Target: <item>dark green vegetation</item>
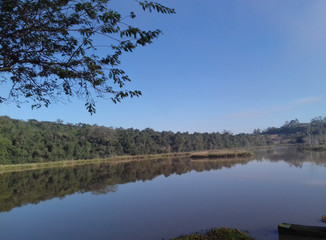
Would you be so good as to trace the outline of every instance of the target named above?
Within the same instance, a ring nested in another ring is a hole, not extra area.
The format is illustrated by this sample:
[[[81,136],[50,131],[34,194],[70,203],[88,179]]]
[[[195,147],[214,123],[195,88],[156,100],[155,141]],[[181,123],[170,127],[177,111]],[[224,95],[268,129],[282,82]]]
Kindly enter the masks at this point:
[[[56,122],[39,122],[35,120],[23,121],[11,119],[8,117],[0,117],[0,164],[11,164],[45,162],[64,160],[104,158],[115,156],[128,155],[140,155],[199,151],[223,149],[224,148],[239,148],[257,146],[264,146],[272,143],[268,135],[239,134],[235,135],[226,132],[222,134],[218,133],[188,133],[158,132],[151,129],[142,130],[117,128],[117,129],[94,125],[80,124],[64,124],[60,121]]]
[[[232,134],[228,132],[218,133],[175,133],[168,131],[158,132],[148,128],[144,130],[115,128],[110,128],[101,126],[84,124],[64,124],[59,120],[56,122],[41,122],[34,120],[25,121],[17,120],[4,116],[0,118],[0,164],[15,164],[49,162],[63,160],[90,159],[104,158],[127,155],[139,155],[173,153],[216,150],[228,148],[251,148],[261,146],[291,144],[299,145],[304,148],[323,150],[326,143],[326,120],[319,117],[312,120],[311,123],[299,123],[296,119],[279,128],[269,128],[263,131],[255,130],[253,134]]]
[[[21,206],[30,203],[36,204],[41,201],[57,197],[61,197],[78,192],[91,192],[94,194],[99,194],[113,192],[117,189],[116,185],[143,180],[141,181],[150,180],[160,175],[168,176],[172,174],[176,174],[180,175],[194,170],[199,172],[213,169],[230,168],[237,164],[245,164],[250,160],[246,159],[229,159],[227,160],[221,159],[217,161],[193,161],[188,158],[173,158],[169,159],[158,159],[147,161],[136,161],[124,163],[100,164],[93,164],[86,166],[78,166],[62,168],[44,169],[28,171],[5,173],[0,174],[0,212],[4,211],[8,211],[15,207]]]
[[[136,47],[148,45],[161,34],[161,30],[142,30],[137,26],[136,15],[132,10],[127,16],[123,16],[112,8],[109,0],[41,0],[37,1],[23,0],[0,0],[0,73],[5,73],[2,81],[12,83],[8,96],[0,96],[0,103],[6,100],[12,100],[19,104],[23,101],[33,101],[32,107],[46,106],[58,100],[62,101],[62,96],[77,96],[84,100],[87,110],[91,113],[95,113],[95,105],[93,96],[111,98],[113,102],[117,102],[126,97],[132,97],[141,95],[140,90],[125,90],[125,83],[131,80],[126,73],[119,67],[121,55],[125,52],[132,52]],[[131,0],[136,5],[135,10],[141,8],[145,11],[153,11],[164,14],[173,14],[175,11],[156,2]]]
[[[253,240],[253,238],[243,233],[236,229],[224,228],[221,228],[217,229],[212,229],[206,233],[204,234],[196,233],[189,235],[181,236],[170,240]]]

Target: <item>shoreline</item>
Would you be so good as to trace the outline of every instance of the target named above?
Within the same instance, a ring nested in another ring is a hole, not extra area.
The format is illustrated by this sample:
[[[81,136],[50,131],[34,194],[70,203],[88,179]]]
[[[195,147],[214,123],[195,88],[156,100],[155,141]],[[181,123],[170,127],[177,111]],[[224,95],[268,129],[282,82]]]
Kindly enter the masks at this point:
[[[235,228],[230,228],[222,227],[220,228],[213,228],[209,230],[204,233],[199,233],[197,232],[192,234],[182,235],[178,237],[170,239],[171,240],[213,240],[217,239],[230,240],[254,240],[253,238],[246,233],[244,233],[239,230]]]
[[[124,156],[117,156],[105,158],[92,159],[70,160],[64,160],[52,162],[33,163],[17,164],[0,165],[0,174],[4,173],[13,172],[35,170],[40,169],[61,168],[77,166],[85,165],[98,164],[115,164],[128,162],[135,161],[140,161],[157,159],[176,158],[181,158],[204,159],[216,159],[245,158],[252,157],[253,155],[252,151],[246,150],[233,150],[227,150],[224,149],[222,150],[192,152],[168,153],[158,154],[140,155],[130,156],[132,155]]]

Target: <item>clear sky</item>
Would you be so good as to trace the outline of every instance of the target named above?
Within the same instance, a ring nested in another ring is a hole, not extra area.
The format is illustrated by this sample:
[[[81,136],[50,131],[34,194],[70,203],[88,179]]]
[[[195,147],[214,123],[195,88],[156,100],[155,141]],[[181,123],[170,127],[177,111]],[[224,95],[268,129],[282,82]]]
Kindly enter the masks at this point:
[[[122,60],[122,67],[133,80],[126,88],[142,90],[143,94],[140,98],[126,99],[116,105],[109,100],[97,99],[97,113],[92,116],[85,110],[83,101],[72,98],[70,102],[53,104],[46,108],[31,110],[30,105],[23,105],[18,109],[14,103],[0,105],[0,114],[19,119],[31,119],[51,121],[61,120],[71,123],[85,123],[117,127],[143,129],[149,127],[159,131],[166,130],[187,132],[220,132],[225,129],[234,133],[251,132],[256,128],[264,129],[273,126],[279,127],[286,121],[298,118],[299,122],[308,122],[316,116],[326,116],[326,1],[322,0],[167,0],[159,2],[176,10],[176,15],[162,15],[136,11],[138,23],[145,28],[160,28],[165,33],[150,46],[137,48],[136,52],[125,54]],[[112,0],[112,6],[127,12],[138,8],[133,0]],[[3,84],[0,90],[2,95],[9,87]]]

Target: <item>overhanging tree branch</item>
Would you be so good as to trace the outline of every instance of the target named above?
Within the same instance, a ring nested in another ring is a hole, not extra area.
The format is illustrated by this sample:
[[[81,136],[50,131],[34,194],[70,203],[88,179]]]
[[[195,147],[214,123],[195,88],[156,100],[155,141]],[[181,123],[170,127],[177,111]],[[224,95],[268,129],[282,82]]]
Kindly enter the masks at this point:
[[[56,96],[64,95],[69,96],[77,96],[85,100],[85,106],[91,114],[95,112],[95,100],[93,96],[109,97],[114,103],[119,102],[126,97],[140,96],[141,92],[137,90],[130,90],[124,89],[125,83],[131,80],[123,70],[118,68],[122,52],[132,52],[138,45],[145,46],[150,43],[161,34],[161,30],[144,31],[137,27],[122,22],[123,19],[119,13],[109,8],[109,0],[1,0],[0,5],[0,71],[3,75],[6,82],[13,86],[9,94],[10,99],[19,103],[23,100],[32,103],[32,107],[47,106],[56,100]],[[136,1],[144,10],[155,11],[165,14],[174,14],[174,10],[155,2]],[[112,39],[112,44],[99,53],[96,50],[96,38],[99,35]],[[128,17],[135,19],[135,15],[132,11]],[[0,96],[1,103],[5,100],[5,96]]]

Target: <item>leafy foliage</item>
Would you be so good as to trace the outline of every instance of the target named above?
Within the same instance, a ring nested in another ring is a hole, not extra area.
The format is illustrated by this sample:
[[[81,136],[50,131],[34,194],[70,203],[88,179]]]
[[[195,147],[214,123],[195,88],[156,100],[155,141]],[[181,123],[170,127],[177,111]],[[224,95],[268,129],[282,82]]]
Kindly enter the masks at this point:
[[[35,120],[23,121],[11,119],[8,117],[0,117],[0,141],[6,143],[6,157],[2,163],[22,163],[52,161],[76,159],[82,159],[101,158],[119,155],[130,155],[151,154],[175,152],[184,152],[208,150],[212,150],[224,148],[241,147],[263,146],[271,143],[268,136],[260,135],[242,134],[234,135],[227,133],[182,133],[178,132],[176,133],[164,131],[158,132],[148,128],[142,131],[135,129],[109,128],[95,125],[79,124],[63,124],[62,121],[52,122],[39,122]]]
[[[149,44],[161,34],[161,30],[142,30],[125,22],[126,18],[116,11],[109,8],[109,0],[1,0],[0,5],[0,71],[3,75],[4,82],[10,81],[12,87],[8,97],[0,96],[0,103],[11,98],[19,104],[22,98],[33,102],[32,107],[46,106],[60,99],[60,95],[70,96],[75,95],[85,100],[86,109],[92,114],[96,112],[94,96],[104,97],[109,96],[114,103],[119,102],[126,97],[137,97],[141,95],[141,91],[124,89],[125,83],[131,80],[127,74],[119,68],[122,52],[131,52],[138,46],[144,46]],[[155,10],[159,13],[172,14],[176,12],[158,3],[136,1],[144,11],[151,11]],[[106,39],[105,48],[98,49],[97,40],[100,35]],[[133,19],[137,16],[132,11],[127,18]]]

